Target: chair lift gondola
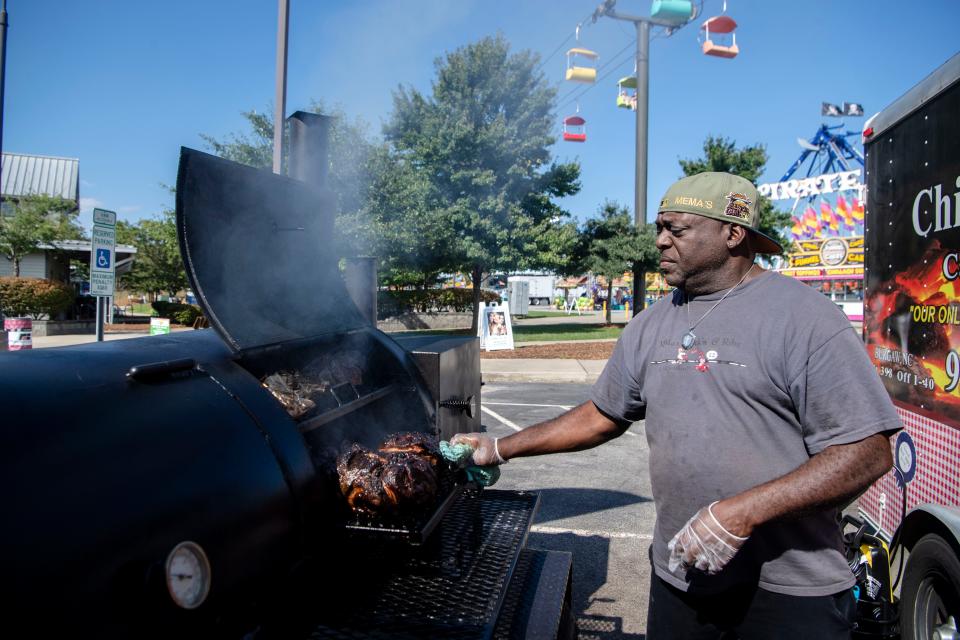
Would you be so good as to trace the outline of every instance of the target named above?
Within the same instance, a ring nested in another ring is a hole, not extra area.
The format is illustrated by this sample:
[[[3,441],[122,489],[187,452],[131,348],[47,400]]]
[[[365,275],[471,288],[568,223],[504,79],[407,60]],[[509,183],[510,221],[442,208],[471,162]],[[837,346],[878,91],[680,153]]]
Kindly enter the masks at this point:
[[[578,115],[567,116],[563,121],[563,140],[571,142],[586,142],[586,123],[585,119]]]
[[[730,17],[725,15],[710,17],[702,24],[701,29],[704,33],[704,41],[702,45],[703,54],[726,58],[735,58],[739,52],[736,42],[735,30],[738,24]],[[711,40],[711,33],[720,35],[717,41]]]
[[[637,81],[636,76],[627,76],[618,81],[617,107],[621,108],[637,110]]]
[[[573,48],[567,51],[567,65],[565,79],[569,81],[587,83],[591,83],[595,82],[597,75],[596,62],[599,56],[596,52],[582,48]]]

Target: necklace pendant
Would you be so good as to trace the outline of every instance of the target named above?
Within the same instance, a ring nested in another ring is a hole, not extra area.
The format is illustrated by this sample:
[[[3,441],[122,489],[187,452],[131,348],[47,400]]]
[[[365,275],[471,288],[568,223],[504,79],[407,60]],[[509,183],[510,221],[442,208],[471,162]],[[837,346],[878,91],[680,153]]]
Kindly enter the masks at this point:
[[[681,341],[681,345],[683,349],[688,350],[694,345],[696,339],[696,335],[691,330],[682,336]]]

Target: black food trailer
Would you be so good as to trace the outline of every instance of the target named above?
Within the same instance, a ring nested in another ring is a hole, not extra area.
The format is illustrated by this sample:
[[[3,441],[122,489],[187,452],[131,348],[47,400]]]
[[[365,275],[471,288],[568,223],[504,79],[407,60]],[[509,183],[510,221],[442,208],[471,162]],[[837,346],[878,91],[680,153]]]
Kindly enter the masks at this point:
[[[63,633],[78,637],[407,638],[561,637],[571,635],[569,554],[526,549],[526,536],[538,502],[537,493],[478,489],[453,468],[443,470],[435,502],[418,514],[384,519],[357,516],[344,504],[335,467],[336,454],[352,443],[373,447],[389,434],[414,430],[447,439],[456,432],[479,430],[479,355],[476,340],[409,340],[407,349],[376,329],[355,305],[340,273],[329,195],[316,186],[184,148],[177,182],[177,227],[189,281],[213,329],[69,347],[2,354],[0,358],[0,403],[5,408],[0,449],[5,518],[0,539],[6,557],[3,599],[6,623],[40,637]],[[307,374],[321,381],[304,404],[271,388],[270,377]]]

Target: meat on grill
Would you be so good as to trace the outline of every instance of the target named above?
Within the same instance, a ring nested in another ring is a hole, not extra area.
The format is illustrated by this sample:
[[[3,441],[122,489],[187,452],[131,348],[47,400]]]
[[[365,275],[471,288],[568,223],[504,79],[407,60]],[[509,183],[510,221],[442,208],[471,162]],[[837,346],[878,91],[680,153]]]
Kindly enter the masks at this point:
[[[381,479],[381,474],[387,459],[380,454],[358,444],[353,444],[350,449],[339,456],[337,460],[337,468],[341,490],[352,510],[358,513],[373,515],[384,508],[385,493]]]
[[[387,502],[400,513],[428,506],[436,500],[438,487],[437,476],[432,464],[424,457],[402,453],[390,454],[388,465],[384,466],[380,477]]]
[[[438,463],[440,458],[439,447],[439,442],[437,438],[421,432],[402,432],[390,436],[377,448],[384,453],[407,453],[425,458],[435,467]]]
[[[379,451],[374,451],[355,443],[337,458],[337,468],[341,491],[351,509],[356,513],[369,516],[406,516],[436,502],[438,491],[438,476],[435,468],[439,461],[438,444],[436,439],[425,434],[403,433],[388,438]]]

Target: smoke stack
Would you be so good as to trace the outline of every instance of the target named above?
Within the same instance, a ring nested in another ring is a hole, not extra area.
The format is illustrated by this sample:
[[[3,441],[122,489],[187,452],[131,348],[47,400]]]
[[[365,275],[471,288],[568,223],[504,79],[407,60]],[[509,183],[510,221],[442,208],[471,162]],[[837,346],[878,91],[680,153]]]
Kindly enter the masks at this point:
[[[289,176],[318,188],[326,187],[329,164],[328,154],[329,142],[329,129],[332,117],[301,111],[297,111],[288,118],[290,139],[288,166]]]
[[[289,176],[319,189],[326,188],[329,168],[329,130],[332,117],[301,111],[297,111],[288,118],[290,138],[288,168]],[[375,259],[371,257],[347,258],[345,265],[344,277],[348,293],[365,318],[375,327],[377,322],[377,293],[378,285]]]

